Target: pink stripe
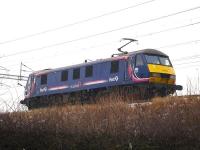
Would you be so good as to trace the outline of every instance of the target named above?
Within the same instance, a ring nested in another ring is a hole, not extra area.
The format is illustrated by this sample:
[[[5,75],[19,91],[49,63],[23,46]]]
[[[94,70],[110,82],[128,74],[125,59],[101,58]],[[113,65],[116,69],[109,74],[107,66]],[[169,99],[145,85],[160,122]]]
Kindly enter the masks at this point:
[[[141,78],[137,77],[137,76],[133,70],[130,64],[128,67],[128,73],[131,78],[133,82],[137,83],[142,82],[148,82],[149,80],[149,78]]]
[[[93,81],[84,83],[83,85],[90,85],[97,84],[106,83],[108,81],[106,80],[96,80],[98,81]]]
[[[58,86],[56,87],[52,87],[47,90],[59,90],[69,88],[68,86]]]

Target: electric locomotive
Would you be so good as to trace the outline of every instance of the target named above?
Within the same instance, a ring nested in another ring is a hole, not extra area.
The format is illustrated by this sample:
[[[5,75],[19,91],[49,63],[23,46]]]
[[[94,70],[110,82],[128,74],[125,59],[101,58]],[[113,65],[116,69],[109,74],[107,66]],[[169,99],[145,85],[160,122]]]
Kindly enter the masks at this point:
[[[103,91],[117,87],[121,91],[125,89],[128,89],[138,94],[139,91],[140,95],[140,98],[143,99],[151,98],[157,96],[166,96],[172,94],[178,90],[182,90],[182,85],[176,85],[176,75],[173,67],[168,55],[160,51],[153,49],[146,49],[130,52],[125,52],[121,50],[124,46],[136,40],[130,39],[124,39],[126,40],[130,40],[129,42],[118,49],[119,54],[113,54],[111,58],[95,60],[90,62],[86,61],[81,64],[70,66],[54,69],[48,69],[34,72],[30,74],[25,88],[25,98],[19,103],[26,105],[29,109],[41,107],[45,107],[50,105],[66,103],[75,99],[82,101],[86,101],[92,98],[93,99],[98,92]]]

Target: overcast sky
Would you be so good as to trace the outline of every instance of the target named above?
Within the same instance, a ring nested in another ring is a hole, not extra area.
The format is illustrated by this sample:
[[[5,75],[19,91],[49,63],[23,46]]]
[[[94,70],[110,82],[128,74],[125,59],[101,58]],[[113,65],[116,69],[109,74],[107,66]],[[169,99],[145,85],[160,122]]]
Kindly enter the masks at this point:
[[[47,68],[53,68],[66,66],[83,62],[86,59],[96,60],[96,59],[109,57],[114,53],[116,53],[116,49],[124,43],[119,40],[124,37],[137,39],[140,42],[131,45],[126,48],[127,52],[147,48],[154,48],[160,50],[169,55],[174,66],[177,76],[177,84],[183,85],[186,91],[189,78],[195,86],[200,72],[200,13],[200,1],[196,0],[108,0],[83,0],[85,1],[77,0],[70,1],[68,0],[8,0],[0,0],[0,66],[5,67],[11,71],[0,70],[1,73],[19,74],[20,63],[22,62],[34,70],[39,70]],[[18,86],[16,81],[0,80],[0,81],[9,86],[0,86],[0,106],[6,103],[10,104],[9,99],[19,102],[23,97],[23,88]],[[22,75],[28,75],[26,72]]]

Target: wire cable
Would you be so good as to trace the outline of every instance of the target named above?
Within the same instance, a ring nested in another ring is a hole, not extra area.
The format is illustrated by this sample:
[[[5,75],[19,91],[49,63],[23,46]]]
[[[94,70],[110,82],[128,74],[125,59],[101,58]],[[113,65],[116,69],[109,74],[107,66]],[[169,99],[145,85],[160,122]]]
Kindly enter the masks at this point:
[[[150,1],[141,2],[143,3],[138,3],[138,4],[127,7],[117,10],[112,11],[107,13],[104,13],[104,14],[89,18],[82,20],[72,23],[65,25],[55,28],[50,29],[40,32],[20,37],[14,39],[1,42],[0,41],[0,45],[9,43],[17,41],[22,40],[33,37],[37,36],[51,32],[52,32],[66,28],[74,26],[80,24],[95,20],[103,17],[111,15],[125,11],[132,8],[137,8],[135,7],[141,6],[155,1],[157,0],[148,0]]]
[[[28,53],[35,51],[38,51],[44,49],[58,46],[70,43],[79,41],[84,40],[95,37],[106,34],[122,30],[130,28],[144,24],[156,21],[170,17],[174,16],[188,12],[193,11],[199,9],[200,9],[200,6],[196,6],[198,7],[195,7],[185,10],[170,14],[155,18],[144,21],[134,24],[114,29],[99,33],[86,36],[71,40],[63,42],[53,44],[44,46],[42,47],[32,49],[28,50],[25,50],[23,51],[10,54],[0,57],[0,58],[4,58],[18,55]]]
[[[197,22],[193,23],[180,26],[175,27],[162,30],[146,34],[140,35],[134,38],[142,37],[145,37],[154,35],[170,31],[175,30],[176,30],[192,26],[200,24],[200,22]],[[111,42],[99,45],[93,46],[91,46],[83,49],[88,49],[101,47],[106,45],[113,44],[114,42],[118,42],[117,41],[113,41],[113,42]],[[38,60],[43,60],[49,58],[56,57],[54,56],[49,56],[51,57],[46,57]],[[187,56],[186,58],[184,57],[185,58],[180,58],[181,60],[183,59],[187,59]],[[191,57],[194,58],[198,56],[196,56]],[[172,61],[176,61],[178,60],[174,60]],[[30,61],[28,62],[32,62],[34,61]]]
[[[196,22],[194,23],[188,24],[180,26],[175,27],[162,30],[150,33],[141,35],[136,36],[138,37],[143,37],[150,36],[162,33],[166,32],[180,29],[192,26],[200,24],[200,22]]]
[[[170,48],[184,45],[196,43],[194,42],[200,42],[200,40],[194,40],[192,41],[191,41],[179,43],[174,44],[170,45],[162,46],[162,48]],[[16,64],[14,65],[6,66],[9,67],[13,67],[18,66]],[[34,62],[36,61],[34,61],[30,61],[28,62],[25,63]],[[37,59],[37,61],[40,60],[45,60],[43,59]],[[54,57],[56,56],[51,56],[48,58]],[[177,59],[181,59],[183,58],[179,58]],[[160,48],[155,48],[158,49]],[[173,61],[173,60],[172,59],[172,61]],[[13,70],[12,69],[12,71],[13,71]]]
[[[183,66],[179,66],[175,67],[177,66],[174,67],[178,70],[179,69],[183,70],[182,69],[192,68],[196,67],[199,68],[199,64],[194,64],[196,65],[192,65],[186,66],[188,65]]]
[[[174,61],[183,61],[187,60],[200,58],[200,57],[199,53],[198,55],[194,55],[180,58],[173,60]]]
[[[155,48],[158,49],[162,49],[166,48],[177,47],[178,46],[190,44],[200,42],[200,40],[192,40],[194,41],[190,41],[179,43],[168,45],[166,45],[161,47]]]
[[[184,63],[174,64],[176,66],[185,65],[197,63],[200,63],[200,60],[197,61],[187,62]]]

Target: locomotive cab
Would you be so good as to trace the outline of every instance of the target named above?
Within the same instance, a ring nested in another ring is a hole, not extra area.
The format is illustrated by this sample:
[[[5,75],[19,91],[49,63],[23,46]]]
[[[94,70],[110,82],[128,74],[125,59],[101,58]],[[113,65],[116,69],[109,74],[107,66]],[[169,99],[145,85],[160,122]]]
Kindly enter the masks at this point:
[[[175,72],[171,63],[169,59],[169,57],[160,55],[153,55],[145,54],[145,57],[149,71],[149,82],[152,83],[168,84],[173,85],[175,84],[176,76],[175,77]]]
[[[149,88],[147,89],[153,93],[150,94],[155,95],[165,96],[171,94],[172,94],[177,90],[182,90],[182,86],[176,85],[176,77],[174,69],[170,60],[168,56],[165,54],[159,51],[152,49],[147,49],[136,52],[134,55],[131,56],[131,67],[132,71],[131,73],[132,77],[132,81],[136,83],[139,81],[140,84],[145,86],[145,88]],[[129,73],[130,75],[130,70]]]

